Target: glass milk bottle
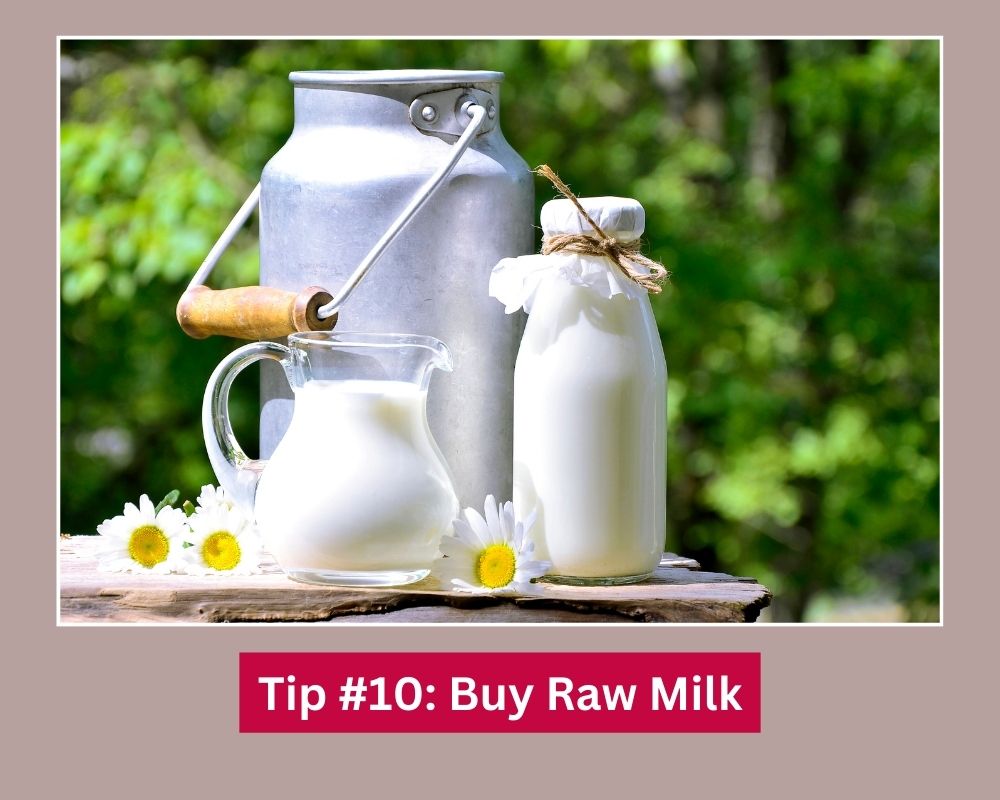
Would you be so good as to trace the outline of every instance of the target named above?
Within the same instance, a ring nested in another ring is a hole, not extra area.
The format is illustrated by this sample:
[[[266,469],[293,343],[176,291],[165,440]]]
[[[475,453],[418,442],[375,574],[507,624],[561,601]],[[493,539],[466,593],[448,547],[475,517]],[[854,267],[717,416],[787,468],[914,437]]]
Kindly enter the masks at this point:
[[[646,289],[626,274],[616,261],[599,254],[566,251],[502,260],[491,275],[490,292],[512,313],[522,307],[529,315],[515,367],[513,498],[518,517],[538,514],[532,533],[537,557],[553,564],[547,580],[578,584],[621,584],[639,581],[651,575],[659,563],[665,539],[666,369],[663,351]],[[614,197],[578,198],[584,209],[605,235],[625,246],[636,243],[644,230],[645,212],[636,200]],[[594,235],[594,230],[567,198],[548,202],[540,212],[547,245],[558,237]]]

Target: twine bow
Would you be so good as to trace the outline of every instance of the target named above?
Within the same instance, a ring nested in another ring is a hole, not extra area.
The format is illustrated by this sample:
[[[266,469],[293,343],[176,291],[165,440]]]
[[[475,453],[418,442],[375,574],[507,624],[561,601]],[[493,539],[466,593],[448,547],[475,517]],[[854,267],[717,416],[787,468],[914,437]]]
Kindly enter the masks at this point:
[[[656,294],[662,290],[661,283],[669,277],[669,273],[664,266],[640,253],[639,242],[622,242],[607,235],[585,210],[576,196],[548,165],[543,164],[536,168],[536,173],[550,180],[557,190],[572,203],[587,222],[594,230],[596,235],[584,234],[559,234],[543,237],[542,255],[558,252],[562,252],[605,257],[615,263],[624,275],[651,293]],[[649,273],[636,270],[635,266],[645,268]]]

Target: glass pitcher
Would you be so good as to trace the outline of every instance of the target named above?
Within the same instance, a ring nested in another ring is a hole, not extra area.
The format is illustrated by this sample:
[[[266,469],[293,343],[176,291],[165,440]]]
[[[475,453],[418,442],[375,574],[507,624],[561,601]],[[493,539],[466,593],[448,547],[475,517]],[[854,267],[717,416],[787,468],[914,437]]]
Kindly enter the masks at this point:
[[[354,586],[401,585],[426,577],[442,536],[458,514],[459,506],[449,470],[426,422],[427,390],[433,368],[452,370],[449,348],[432,336],[314,332],[289,335],[287,346],[265,340],[238,348],[216,368],[207,385],[202,414],[206,447],[218,480],[238,505],[257,521],[266,547],[289,577],[305,582]],[[291,425],[267,462],[248,458],[235,439],[228,416],[228,392],[237,373],[260,358],[279,361],[295,395]]]

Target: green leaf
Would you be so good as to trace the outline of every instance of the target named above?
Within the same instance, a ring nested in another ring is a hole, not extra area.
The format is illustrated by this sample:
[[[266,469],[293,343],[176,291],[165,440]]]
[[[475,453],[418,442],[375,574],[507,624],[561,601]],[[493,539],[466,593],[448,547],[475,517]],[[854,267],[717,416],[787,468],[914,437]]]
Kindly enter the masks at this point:
[[[179,498],[180,494],[179,490],[175,489],[170,492],[159,502],[155,508],[155,513],[159,513],[164,508],[176,502]]]
[[[195,511],[195,505],[189,500],[185,500],[182,506],[182,508],[187,516],[191,516]]]

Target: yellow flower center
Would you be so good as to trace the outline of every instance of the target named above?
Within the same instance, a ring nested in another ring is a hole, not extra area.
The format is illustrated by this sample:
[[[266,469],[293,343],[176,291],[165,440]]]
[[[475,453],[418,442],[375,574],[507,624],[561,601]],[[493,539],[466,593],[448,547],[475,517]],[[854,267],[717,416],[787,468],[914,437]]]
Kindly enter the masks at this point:
[[[508,585],[513,580],[516,566],[515,552],[508,544],[493,544],[488,546],[480,552],[476,565],[476,576],[480,584],[491,589],[500,588]]]
[[[231,570],[239,564],[241,557],[241,551],[239,543],[235,536],[227,531],[217,531],[206,537],[201,550],[202,559],[206,565],[220,571]]]
[[[135,529],[129,538],[128,551],[131,558],[145,568],[150,568],[164,561],[167,557],[169,550],[169,541],[161,529],[154,525],[145,525]]]

